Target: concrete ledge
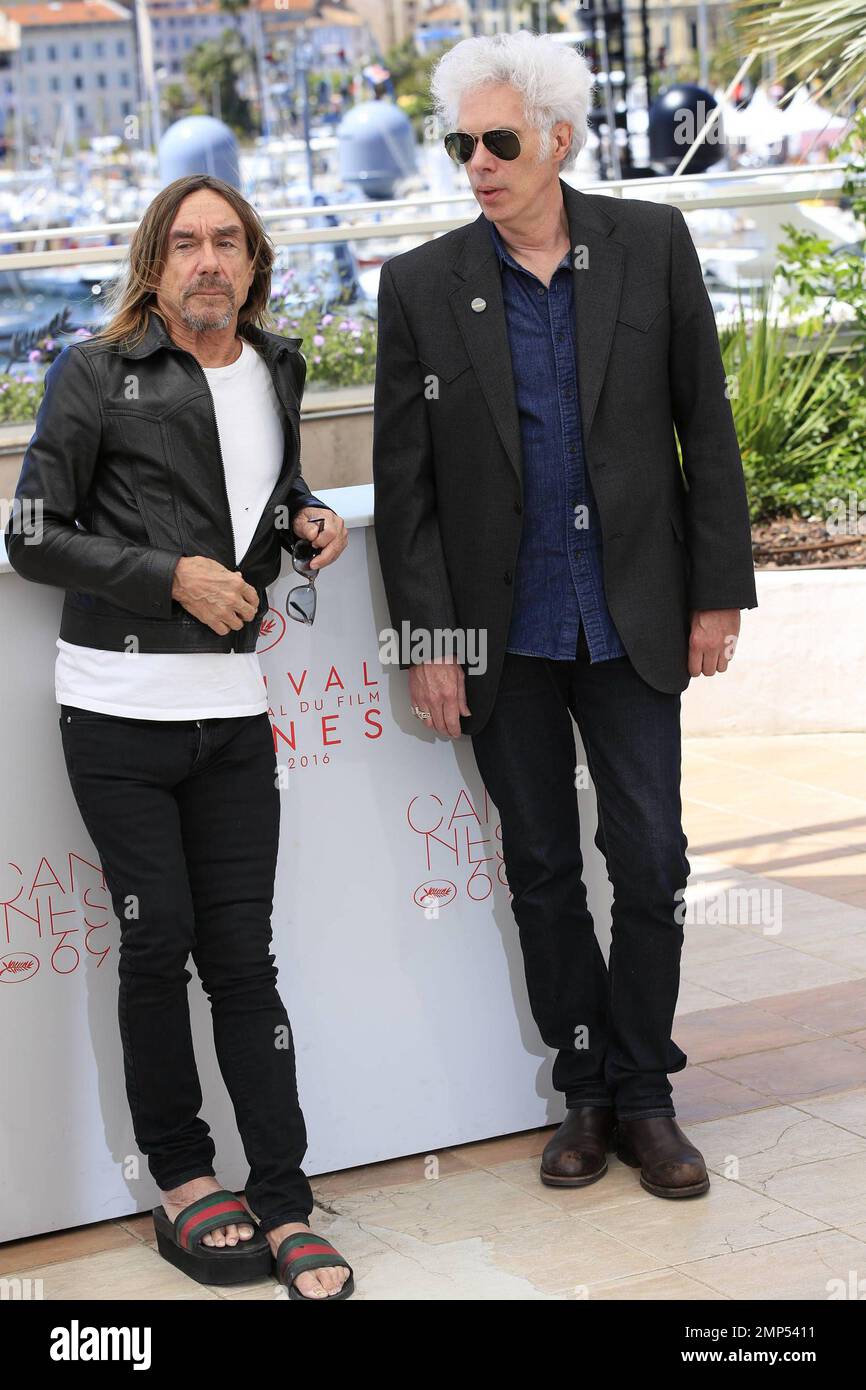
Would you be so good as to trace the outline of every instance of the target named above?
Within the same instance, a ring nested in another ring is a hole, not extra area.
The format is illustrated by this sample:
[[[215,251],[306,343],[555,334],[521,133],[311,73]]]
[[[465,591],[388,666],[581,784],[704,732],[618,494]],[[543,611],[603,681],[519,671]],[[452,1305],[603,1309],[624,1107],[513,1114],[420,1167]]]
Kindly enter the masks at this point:
[[[356,387],[308,389],[302,403],[302,466],[305,479],[315,492],[324,487],[349,486],[372,482],[372,418],[373,385]],[[19,477],[24,454],[34,430],[34,421],[0,425],[0,497],[12,498]]]

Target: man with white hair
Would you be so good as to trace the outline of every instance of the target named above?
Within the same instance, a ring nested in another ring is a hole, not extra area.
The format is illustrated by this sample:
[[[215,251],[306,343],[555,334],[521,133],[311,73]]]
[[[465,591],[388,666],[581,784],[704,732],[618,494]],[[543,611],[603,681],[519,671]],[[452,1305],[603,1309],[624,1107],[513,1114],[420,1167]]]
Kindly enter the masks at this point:
[[[556,1050],[552,1085],[565,1096],[566,1118],[543,1152],[540,1178],[549,1185],[582,1186],[604,1176],[609,1148],[639,1170],[642,1186],[662,1198],[697,1196],[710,1187],[703,1158],[677,1124],[668,1076],[688,1060],[671,1036],[679,979],[687,843],[680,819],[680,698],[691,677],[724,671],[732,657],[742,609],[756,606],[747,497],[716,327],[694,246],[681,211],[664,204],[580,193],[560,178],[584,146],[592,80],[584,58],[547,38],[522,32],[460,41],[436,66],[432,87],[448,153],[465,168],[482,212],[473,222],[387,262],[381,276],[374,437],[375,524],[391,622],[422,632],[483,630],[488,661],[475,670],[454,657],[410,665],[409,698],[417,716],[443,735],[470,734],[479,770],[501,817],[503,855],[523,952],[530,1005],[544,1042]],[[607,965],[596,940],[582,876],[572,716],[579,728],[599,807],[597,839],[613,887],[612,944]]]

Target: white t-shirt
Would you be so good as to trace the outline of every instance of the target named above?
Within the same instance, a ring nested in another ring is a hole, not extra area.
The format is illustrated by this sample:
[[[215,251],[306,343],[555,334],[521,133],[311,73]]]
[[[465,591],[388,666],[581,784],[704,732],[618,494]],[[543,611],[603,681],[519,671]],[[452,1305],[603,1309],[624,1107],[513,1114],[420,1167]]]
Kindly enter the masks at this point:
[[[125,653],[72,644],[56,639],[55,690],[56,702],[113,714],[157,720],[243,716],[264,712],[269,707],[257,653]],[[279,475],[283,458],[284,440],[279,408],[268,365],[248,342],[243,339],[239,359],[225,367],[203,368],[214,402],[238,561],[244,556]]]

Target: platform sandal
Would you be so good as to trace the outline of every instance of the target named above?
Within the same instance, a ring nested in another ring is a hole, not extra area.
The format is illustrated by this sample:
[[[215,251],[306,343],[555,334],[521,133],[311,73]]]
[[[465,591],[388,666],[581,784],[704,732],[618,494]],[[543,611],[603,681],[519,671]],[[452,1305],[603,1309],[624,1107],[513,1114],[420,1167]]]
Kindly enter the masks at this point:
[[[273,1257],[266,1236],[259,1230],[248,1240],[239,1240],[235,1246],[202,1246],[203,1237],[217,1229],[232,1224],[255,1225],[247,1207],[229,1190],[218,1190],[198,1199],[184,1208],[173,1223],[161,1205],[152,1211],[159,1253],[169,1262],[191,1278],[203,1284],[226,1285],[245,1282],[271,1274]]]

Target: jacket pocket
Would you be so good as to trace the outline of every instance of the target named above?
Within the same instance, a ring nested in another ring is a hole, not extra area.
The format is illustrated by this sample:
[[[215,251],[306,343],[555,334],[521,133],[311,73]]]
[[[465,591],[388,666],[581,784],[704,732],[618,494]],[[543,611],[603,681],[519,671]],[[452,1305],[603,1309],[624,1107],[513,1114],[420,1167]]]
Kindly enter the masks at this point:
[[[175,484],[168,422],[143,414],[130,413],[113,414],[109,418],[119,443],[121,454],[115,465],[122,469],[133,492],[151,545],[161,549],[187,549]]]
[[[658,317],[670,307],[668,280],[664,277],[647,283],[634,285],[625,294],[617,314],[617,321],[642,332],[648,332]]]
[[[465,353],[455,353],[441,356],[438,365],[430,359],[430,354],[423,358],[419,356],[419,365],[425,378],[433,377],[447,384],[451,382],[471,368],[471,363]]]

